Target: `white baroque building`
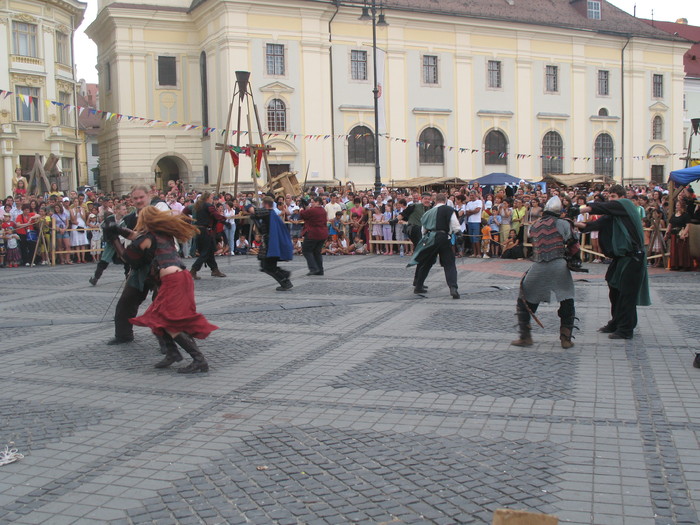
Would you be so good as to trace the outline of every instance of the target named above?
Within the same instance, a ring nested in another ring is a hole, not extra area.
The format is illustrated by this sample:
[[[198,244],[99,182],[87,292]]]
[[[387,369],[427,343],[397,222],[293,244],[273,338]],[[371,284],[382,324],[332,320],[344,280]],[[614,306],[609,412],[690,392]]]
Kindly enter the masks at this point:
[[[1,165],[0,190],[3,197],[12,193],[12,176],[18,166],[25,176],[33,166],[37,152],[44,163],[52,152],[60,158],[54,174],[62,173],[63,177],[52,179],[64,185],[64,189],[75,188],[80,182],[79,164],[82,147],[81,135],[76,126],[76,82],[73,64],[73,33],[82,22],[87,3],[75,0],[0,0],[0,40],[7,52],[0,52],[0,90],[13,95],[0,96],[0,147]],[[65,110],[49,101],[59,102],[74,108]]]
[[[380,124],[379,155],[383,184],[422,176],[475,178],[495,171],[530,180],[539,180],[544,173],[600,173],[625,181],[667,180],[668,172],[680,166],[683,146],[683,56],[691,43],[650,26],[602,0],[475,0],[468,3],[452,0],[376,0],[388,25],[377,27],[377,48],[387,54],[379,69],[384,126]],[[358,20],[364,2],[336,0],[152,0],[142,3],[99,0],[99,14],[86,33],[97,43],[101,109],[111,114],[99,138],[101,186],[121,192],[134,183],[178,178],[199,188],[215,184],[222,154],[216,147],[227,119],[237,69],[250,71],[254,98],[271,151],[270,172],[295,170],[310,183],[331,182],[369,188],[374,182],[374,141],[372,24]],[[227,156],[223,166],[223,180],[229,189],[234,169]],[[251,186],[250,164],[242,159],[241,180]]]

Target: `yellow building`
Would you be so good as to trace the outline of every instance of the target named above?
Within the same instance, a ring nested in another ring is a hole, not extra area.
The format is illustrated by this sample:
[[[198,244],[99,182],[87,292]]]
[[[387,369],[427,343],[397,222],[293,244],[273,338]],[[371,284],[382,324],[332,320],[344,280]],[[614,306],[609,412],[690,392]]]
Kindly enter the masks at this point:
[[[601,0],[476,0],[468,2],[417,0],[387,0],[381,3],[382,23],[377,29],[380,104],[379,154],[382,183],[424,176],[474,178],[496,171],[538,181],[544,173],[601,173],[626,181],[666,180],[669,171],[681,165],[677,155],[682,151],[683,54],[691,44],[648,25]],[[222,143],[237,70],[250,70],[253,95],[270,152],[270,172],[293,170],[312,184],[353,182],[360,187],[372,186],[375,176],[372,24],[358,20],[364,1],[276,0],[264,3],[239,0],[151,0],[147,5],[100,0],[98,16],[86,33],[97,43],[102,109],[118,116],[108,121],[100,137],[100,168],[104,189],[125,190],[131,183],[178,178],[200,189],[215,183],[222,156],[215,144]],[[250,163],[241,155],[240,179],[251,186]],[[230,185],[234,171],[229,157],[223,157],[223,182]]]
[[[40,154],[43,163],[52,152],[60,158],[52,179],[62,184],[65,189],[74,188],[80,184],[78,168],[82,141],[76,127],[76,83],[73,64],[73,34],[82,21],[87,4],[76,0],[1,0],[0,5],[0,42],[4,43],[7,53],[0,53],[0,90],[4,91],[0,97],[0,147],[1,165],[0,190],[3,196],[11,194],[14,171],[19,166],[25,176],[33,166],[36,153]],[[60,102],[63,106],[51,103],[51,101]]]

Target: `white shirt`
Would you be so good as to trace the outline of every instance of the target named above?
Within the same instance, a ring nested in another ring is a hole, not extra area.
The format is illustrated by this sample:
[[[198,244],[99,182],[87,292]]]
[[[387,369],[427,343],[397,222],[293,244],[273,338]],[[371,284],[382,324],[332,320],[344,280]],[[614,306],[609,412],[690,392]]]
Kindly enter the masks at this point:
[[[482,201],[477,199],[478,200],[467,202],[465,209],[469,211],[475,210],[478,208],[483,211],[483,205]],[[467,223],[481,223],[481,213],[474,213],[467,216]]]

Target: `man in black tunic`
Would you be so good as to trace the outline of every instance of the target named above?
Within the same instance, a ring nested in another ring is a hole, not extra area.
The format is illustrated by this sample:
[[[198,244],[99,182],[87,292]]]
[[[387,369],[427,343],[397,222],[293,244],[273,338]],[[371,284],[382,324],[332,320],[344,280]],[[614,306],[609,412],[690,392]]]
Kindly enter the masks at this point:
[[[422,235],[412,259],[407,266],[417,265],[414,278],[414,293],[418,294],[427,293],[427,288],[423,285],[439,254],[440,263],[443,267],[447,284],[451,295],[454,299],[459,299],[456,264],[451,238],[451,234],[461,233],[459,223],[454,209],[446,205],[446,195],[441,193],[436,196],[436,206],[424,214],[421,219],[422,229]]]

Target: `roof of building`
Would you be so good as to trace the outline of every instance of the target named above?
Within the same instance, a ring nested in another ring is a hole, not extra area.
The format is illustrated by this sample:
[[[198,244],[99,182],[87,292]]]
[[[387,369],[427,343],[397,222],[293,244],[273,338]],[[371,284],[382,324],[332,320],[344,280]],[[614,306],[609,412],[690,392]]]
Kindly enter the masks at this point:
[[[671,22],[666,22],[641,19],[646,23],[670,34],[679,36],[688,40],[694,43],[684,55],[684,64],[686,76],[696,78],[700,78],[700,26],[694,26],[686,24]]]
[[[652,38],[667,40],[669,35],[658,29],[654,28],[604,0],[601,1],[601,20],[589,19],[586,15],[585,0],[438,0],[386,0],[384,4],[386,9],[405,9],[421,12],[497,20],[592,31]],[[671,39],[676,39],[671,35]]]
[[[79,128],[89,135],[96,135],[101,127],[101,117],[86,110],[81,113],[78,118]],[[83,95],[77,94],[77,105],[86,108],[90,107],[87,99]]]
[[[589,19],[586,15],[586,0],[383,0],[382,3],[389,19],[391,10],[409,11],[430,14],[504,21],[574,29],[665,40],[682,40],[670,33],[649,25],[606,1],[601,0],[601,20]],[[343,4],[342,0],[306,0],[310,2],[333,4]],[[190,12],[208,0],[192,0]],[[359,1],[355,0],[354,4],[359,5]]]

